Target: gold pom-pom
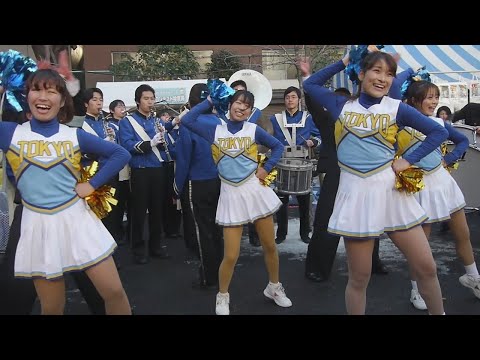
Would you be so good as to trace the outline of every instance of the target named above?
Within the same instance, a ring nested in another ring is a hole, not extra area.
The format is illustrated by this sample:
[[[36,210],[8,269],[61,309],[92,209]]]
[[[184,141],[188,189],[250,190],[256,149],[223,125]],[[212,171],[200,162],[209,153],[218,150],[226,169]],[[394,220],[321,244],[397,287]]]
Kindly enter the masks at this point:
[[[274,182],[278,173],[277,169],[273,168],[264,179],[259,181],[265,186],[270,186],[272,182]],[[268,159],[265,154],[259,154],[257,155],[258,163],[258,167],[263,167],[266,162]]]
[[[459,164],[458,162],[454,162],[449,165],[446,165],[444,162],[444,167],[450,174],[452,171],[453,170],[457,170],[459,166]],[[443,157],[445,157],[445,155],[449,153],[448,149],[447,144],[445,141],[441,146],[441,152]]]
[[[416,166],[412,166],[396,174],[395,188],[399,191],[404,191],[408,193],[415,193],[424,189],[425,185],[423,179],[424,171]]]
[[[114,197],[116,189],[108,185],[103,185],[97,189],[91,194],[85,198],[91,210],[96,214],[99,219],[105,218],[112,209],[112,205],[117,205],[118,201]],[[81,183],[89,181],[95,174],[98,169],[98,162],[94,161],[91,165],[81,169],[80,171],[81,177],[79,182]]]

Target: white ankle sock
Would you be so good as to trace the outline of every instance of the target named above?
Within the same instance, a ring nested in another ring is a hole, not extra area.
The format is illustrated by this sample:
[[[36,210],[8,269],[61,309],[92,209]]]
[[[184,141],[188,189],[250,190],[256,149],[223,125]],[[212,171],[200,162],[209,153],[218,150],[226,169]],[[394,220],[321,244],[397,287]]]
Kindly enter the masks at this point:
[[[480,276],[475,262],[474,262],[470,265],[464,266],[465,270],[468,275],[470,275],[475,278],[479,278]]]
[[[412,290],[414,290],[418,292],[417,282],[412,280],[411,279]]]

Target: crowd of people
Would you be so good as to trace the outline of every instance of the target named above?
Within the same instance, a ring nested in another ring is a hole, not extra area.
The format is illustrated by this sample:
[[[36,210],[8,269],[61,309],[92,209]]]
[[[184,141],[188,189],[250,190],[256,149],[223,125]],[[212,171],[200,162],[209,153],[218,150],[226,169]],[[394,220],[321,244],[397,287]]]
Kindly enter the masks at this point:
[[[124,100],[116,99],[109,104],[110,114],[103,113],[103,94],[101,89],[74,90],[54,67],[37,70],[24,85],[29,108],[22,118],[5,115],[0,127],[0,146],[8,163],[5,171],[16,190],[16,206],[6,255],[10,294],[22,293],[20,313],[29,313],[38,295],[42,314],[63,314],[65,305],[65,274],[72,273],[93,314],[132,314],[131,306],[118,274],[121,265],[115,254],[116,246],[128,246],[136,264],[149,263],[151,257],[170,258],[165,239],[183,237],[186,250],[199,259],[197,287],[216,290],[215,314],[230,315],[230,284],[239,255],[242,235],[247,229],[251,246],[262,246],[268,279],[263,295],[281,308],[295,306],[280,281],[278,247],[288,235],[288,210],[291,195],[264,183],[281,158],[317,159],[317,172],[324,174],[313,224],[310,216],[311,194],[296,194],[300,221],[298,239],[308,245],[304,276],[315,283],[329,279],[340,238],[344,239],[348,265],[348,282],[344,293],[347,314],[364,314],[367,302],[366,290],[372,274],[389,273],[379,256],[379,240],[387,235],[407,259],[412,280],[411,301],[416,308],[438,315],[445,314],[435,263],[428,241],[433,223],[448,221],[456,242],[457,253],[467,272],[458,280],[480,299],[480,277],[475,261],[464,211],[465,203],[462,192],[445,167],[459,159],[468,145],[468,140],[448,122],[453,115],[441,107],[433,117],[439,98],[439,88],[427,81],[412,81],[405,98],[400,98],[399,79],[414,74],[411,70],[396,77],[397,63],[395,57],[380,51],[372,51],[359,62],[359,93],[352,96],[347,89],[330,90],[325,85],[329,79],[349,65],[350,55],[312,74],[307,59],[298,60],[297,67],[302,72],[304,95],[298,87],[288,87],[283,94],[285,110],[269,117],[269,131],[260,126],[263,112],[255,107],[255,96],[241,79],[232,83],[226,113],[215,107],[217,100],[206,84],[198,83],[191,88],[187,110],[180,115],[167,112],[155,114],[156,93],[148,83],[138,86],[133,94],[137,108],[126,111]],[[115,187],[117,204],[101,221],[85,200],[103,185]],[[413,165],[424,170],[425,188],[412,196],[395,188],[396,176]],[[81,169],[98,161],[99,171],[86,182],[81,182]],[[74,116],[74,107],[84,111],[81,127],[67,126]],[[454,150],[443,156],[439,147],[448,139],[455,144]],[[303,94],[309,111],[300,109]],[[262,153],[268,157],[264,163],[260,161]]]

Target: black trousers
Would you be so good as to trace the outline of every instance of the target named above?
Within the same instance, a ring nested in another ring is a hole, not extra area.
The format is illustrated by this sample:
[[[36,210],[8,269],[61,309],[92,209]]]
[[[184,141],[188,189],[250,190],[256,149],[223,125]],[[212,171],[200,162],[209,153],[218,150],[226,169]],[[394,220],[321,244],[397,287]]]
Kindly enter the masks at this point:
[[[0,265],[2,282],[1,294],[8,294],[8,296],[0,296],[0,315],[27,315],[31,313],[33,307],[37,297],[36,291],[32,280],[28,279],[19,279],[14,277],[14,266],[16,249],[20,238],[21,222],[23,207],[22,205],[18,205],[15,210],[14,214],[14,218],[10,228],[10,234],[5,256],[5,261]],[[71,273],[91,312],[96,315],[105,315],[105,305],[102,298],[87,275],[83,272],[73,272]]]
[[[166,166],[151,168],[131,168],[131,206],[132,214],[131,218],[132,222],[132,244],[133,250],[136,255],[148,256],[152,252],[159,251],[161,246],[162,230],[163,204],[165,200],[166,192],[167,175]],[[147,210],[149,211],[149,238],[144,237],[144,228]]]
[[[218,271],[223,258],[223,243],[222,228],[216,224],[216,213],[220,191],[220,178],[208,180],[199,180],[191,181],[192,191],[192,200],[195,223],[198,229],[199,241],[198,245],[200,262],[200,280],[205,285],[214,285],[218,284]]]
[[[336,194],[338,189],[340,174],[340,170],[338,165],[327,170],[321,187],[314,220],[313,233],[308,248],[306,259],[306,272],[312,272],[321,273],[325,279],[330,276],[331,271],[336,254],[340,237],[327,232],[328,223],[333,210]]]
[[[125,232],[123,224],[123,218],[126,211],[127,213],[127,217],[130,218],[130,211],[128,211],[129,204],[130,190],[130,183],[128,179],[123,181],[118,181],[115,186],[116,190],[115,197],[118,201],[117,205],[112,207],[111,218],[113,235],[117,243],[123,239],[125,235]]]
[[[189,180],[186,184],[184,189],[180,196],[182,211],[183,235],[185,243],[186,248],[191,251],[193,251],[199,258],[199,251],[198,242],[195,223],[192,209],[191,204],[192,188]]]
[[[164,231],[167,236],[180,233],[179,231],[181,220],[181,211],[177,210],[177,206],[174,200],[174,192],[173,188],[174,178],[174,162],[165,163],[167,175],[166,195],[164,204],[163,215],[163,223]]]
[[[305,195],[296,195],[299,206],[300,228],[300,237],[303,238],[309,235],[311,229],[310,226],[310,193]],[[278,193],[278,197],[279,197],[283,204],[282,205],[276,214],[277,226],[278,224],[276,235],[277,238],[285,238],[288,232],[288,204],[290,195]]]
[[[120,197],[122,193],[119,187],[118,177],[108,182],[108,186],[109,185],[116,189],[114,197],[118,201],[118,205],[112,205],[112,210],[106,217],[102,219],[102,222],[112,236],[117,242],[121,240],[122,230],[123,213],[125,204],[120,202]]]

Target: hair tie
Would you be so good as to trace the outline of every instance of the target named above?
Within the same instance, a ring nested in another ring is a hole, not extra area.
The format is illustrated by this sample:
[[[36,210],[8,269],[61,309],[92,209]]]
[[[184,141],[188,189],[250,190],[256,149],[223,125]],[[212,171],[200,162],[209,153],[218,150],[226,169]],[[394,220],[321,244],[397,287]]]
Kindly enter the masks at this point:
[[[359,45],[357,46],[352,46],[352,47],[349,53],[349,64],[346,66],[345,71],[352,83],[356,85],[360,82],[358,76],[361,70],[361,64],[364,58],[370,53],[368,49],[368,45]],[[384,48],[384,45],[376,45],[378,50]]]
[[[405,98],[408,91],[409,86],[415,81],[424,81],[431,82],[431,80],[430,75],[426,69],[426,66],[424,66],[420,68],[413,74],[405,80],[401,87],[401,92],[402,98]]]

